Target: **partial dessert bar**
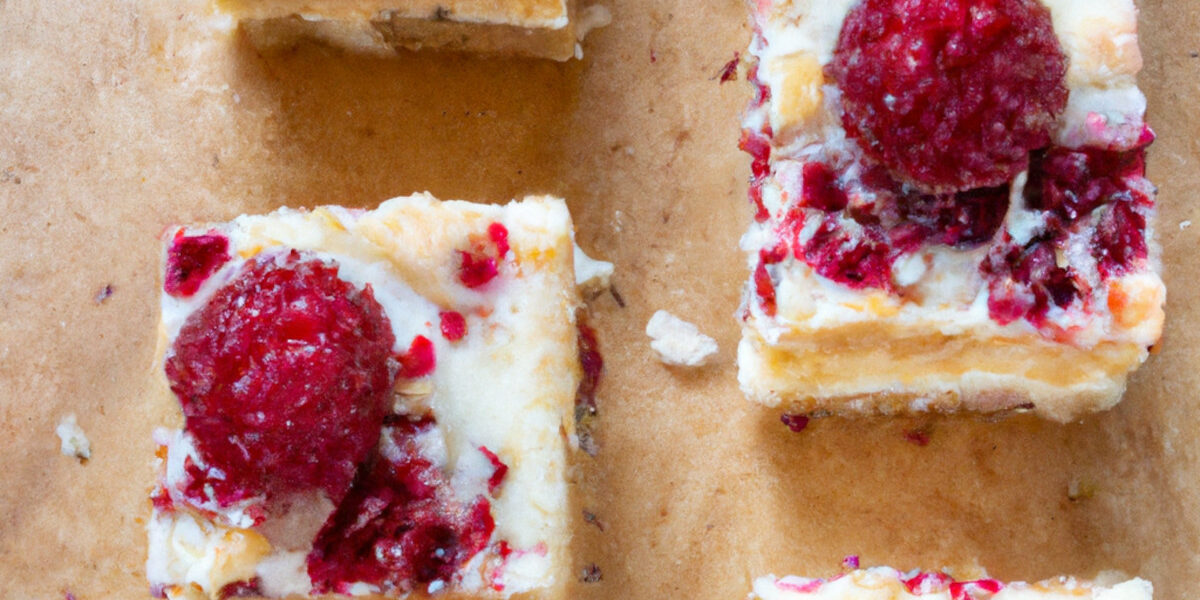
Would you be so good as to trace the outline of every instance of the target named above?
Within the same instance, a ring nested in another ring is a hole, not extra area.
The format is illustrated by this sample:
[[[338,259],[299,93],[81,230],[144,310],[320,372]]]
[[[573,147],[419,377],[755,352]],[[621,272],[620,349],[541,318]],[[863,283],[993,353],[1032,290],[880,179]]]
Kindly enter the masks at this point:
[[[577,10],[576,0],[218,0],[218,8],[237,17],[256,44],[269,47],[291,44],[298,38],[310,38],[361,52],[387,55],[397,51],[430,48],[567,60],[580,54],[579,43],[588,27],[605,24],[595,22],[607,14],[601,8],[594,11]]]
[[[152,497],[147,571],[151,587],[160,597],[198,599],[254,594],[272,597],[333,593],[398,595],[445,590],[471,597],[559,598],[568,579],[567,461],[574,434],[573,407],[581,376],[575,315],[579,300],[573,272],[572,222],[563,201],[537,196],[503,206],[438,201],[427,194],[389,200],[372,211],[330,207],[239,217],[231,222],[174,228],[167,232],[160,357],[165,382],[183,410],[183,427],[156,433],[161,473]]]
[[[904,573],[887,566],[853,571],[837,577],[818,579],[790,576],[783,577],[767,576],[756,579],[749,600],[908,600],[917,598],[927,600],[1152,600],[1153,587],[1150,582],[1137,578],[1121,581],[1087,581],[1069,577],[1061,577],[1036,583],[1013,582],[1007,583],[992,579],[957,581],[945,573],[915,571]]]
[[[1130,0],[1002,0],[917,3],[900,0],[764,0],[751,3],[754,29],[750,74],[757,95],[746,113],[741,147],[754,157],[750,195],[757,217],[743,241],[752,274],[743,303],[743,337],[739,350],[739,381],[750,399],[790,412],[875,413],[1022,409],[1063,421],[1113,406],[1122,397],[1128,375],[1144,362],[1161,335],[1165,294],[1155,233],[1155,188],[1145,177],[1145,151],[1155,137],[1144,121],[1146,102],[1135,81],[1142,64],[1137,42],[1137,10]]]

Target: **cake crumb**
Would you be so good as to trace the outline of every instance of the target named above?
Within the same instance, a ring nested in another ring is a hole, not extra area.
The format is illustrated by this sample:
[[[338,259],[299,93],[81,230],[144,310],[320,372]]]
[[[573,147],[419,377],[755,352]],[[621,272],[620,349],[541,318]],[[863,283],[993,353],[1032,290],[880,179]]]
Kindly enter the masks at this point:
[[[600,290],[610,287],[611,278],[614,272],[614,267],[612,263],[591,258],[576,244],[574,248],[574,261],[576,284],[583,292],[595,290]]]
[[[662,362],[670,365],[696,367],[704,365],[718,350],[716,340],[700,332],[697,326],[681,319],[664,310],[659,310],[652,317],[646,327],[646,334],[652,339],[651,346]]]
[[[71,413],[64,417],[57,427],[56,432],[61,442],[60,449],[62,454],[66,456],[73,456],[82,460],[90,459],[91,455],[90,442],[85,433],[77,423],[75,414]]]
[[[1181,231],[1187,229],[1191,227],[1192,223],[1190,220],[1184,220],[1179,223],[1179,228]]]

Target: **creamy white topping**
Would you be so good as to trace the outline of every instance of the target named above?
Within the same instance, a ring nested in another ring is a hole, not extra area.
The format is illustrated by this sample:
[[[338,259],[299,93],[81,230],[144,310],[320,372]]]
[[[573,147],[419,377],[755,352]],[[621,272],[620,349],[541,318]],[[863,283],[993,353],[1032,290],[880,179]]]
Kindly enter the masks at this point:
[[[282,209],[266,216],[242,216],[228,224],[186,230],[195,235],[215,230],[229,238],[231,259],[190,298],[162,297],[162,325],[168,349],[188,318],[240,272],[246,260],[296,249],[338,268],[339,277],[361,289],[369,285],[391,324],[398,353],[406,350],[418,334],[433,342],[437,364],[431,376],[407,383],[404,392],[416,395],[397,399],[399,411],[432,411],[437,425],[416,440],[423,456],[446,473],[455,496],[467,503],[481,494],[489,499],[496,525],[492,542],[504,541],[521,552],[541,547],[544,561],[524,562],[513,572],[527,574],[501,595],[557,584],[566,544],[566,440],[573,430],[571,407],[578,379],[573,313],[578,299],[573,289],[570,218],[560,200],[532,199],[502,207],[437,201],[427,194],[388,201],[372,212],[329,207],[310,212]],[[296,498],[255,528],[247,512],[259,499],[226,510],[209,501],[199,507],[217,514],[217,522],[159,513],[149,524],[151,549],[148,571],[152,584],[198,583],[214,595],[219,578],[205,557],[220,548],[219,539],[227,531],[243,529],[263,539],[263,555],[242,554],[237,570],[259,575],[265,595],[278,597],[310,588],[302,563],[316,534],[334,508],[321,492]],[[457,281],[459,250],[470,250],[472,236],[483,236],[490,223],[505,224],[511,249],[500,265],[500,275],[480,289],[469,289]],[[187,480],[182,467],[187,458],[206,469],[189,433],[180,431],[158,433],[155,438],[167,448],[163,482],[169,494]],[[441,334],[439,312],[453,310],[465,316],[466,336],[452,343]],[[480,448],[493,452],[510,468],[494,495],[487,487],[495,468]],[[456,588],[473,589],[488,583],[471,573],[469,564]],[[389,436],[383,435],[380,446],[384,456],[397,451]],[[181,551],[179,535],[191,536]],[[362,593],[377,591],[371,586],[357,586]]]

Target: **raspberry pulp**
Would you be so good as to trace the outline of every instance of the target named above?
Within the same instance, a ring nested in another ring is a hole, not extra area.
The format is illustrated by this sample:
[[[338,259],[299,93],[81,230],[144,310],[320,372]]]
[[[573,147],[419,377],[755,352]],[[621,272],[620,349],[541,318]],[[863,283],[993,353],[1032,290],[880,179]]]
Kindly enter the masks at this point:
[[[229,260],[228,247],[229,239],[215,232],[197,236],[185,236],[182,229],[176,235],[168,252],[163,288],[169,295],[179,297],[190,297],[201,287],[204,282]]]
[[[848,14],[828,73],[842,91],[842,122],[848,134],[860,141],[865,152],[910,184],[929,192],[946,192],[1000,185],[1027,168],[1029,151],[1050,145],[1053,122],[1066,106],[1065,76],[1067,63],[1055,35],[1049,11],[1035,0],[863,0]]]
[[[490,503],[480,495],[467,504],[454,498],[446,475],[420,453],[417,438],[435,425],[431,418],[414,421],[402,418],[385,429],[387,447],[365,471],[319,533],[307,560],[308,573],[316,593],[348,593],[352,584],[362,582],[378,586],[384,590],[412,591],[417,585],[450,580],[462,565],[487,546],[494,530]]]
[[[223,471],[225,479],[207,479],[222,507],[248,496],[320,488],[336,502],[348,489],[358,466],[377,442],[397,368],[392,352],[394,339],[389,322],[369,285],[360,290],[338,277],[338,267],[293,251],[284,255],[261,255],[243,266],[240,274],[186,321],[165,364],[166,376],[184,411],[187,430],[196,437],[198,449],[209,467]]]

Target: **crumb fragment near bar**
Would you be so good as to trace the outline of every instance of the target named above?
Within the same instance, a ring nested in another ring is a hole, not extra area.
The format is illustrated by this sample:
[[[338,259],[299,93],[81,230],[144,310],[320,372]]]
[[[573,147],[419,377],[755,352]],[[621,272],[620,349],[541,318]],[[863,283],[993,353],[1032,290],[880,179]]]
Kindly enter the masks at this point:
[[[60,440],[60,450],[63,455],[77,458],[81,460],[87,460],[91,458],[91,448],[90,441],[83,429],[78,425],[75,413],[71,413],[64,416],[56,428],[56,433]]]
[[[647,323],[645,332],[651,339],[651,346],[661,361],[669,365],[692,367],[703,366],[718,350],[716,340],[702,333],[696,325],[683,320],[664,310],[658,310]]]

